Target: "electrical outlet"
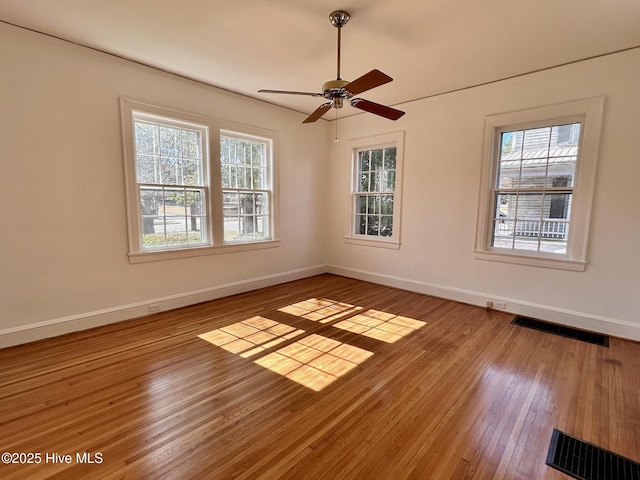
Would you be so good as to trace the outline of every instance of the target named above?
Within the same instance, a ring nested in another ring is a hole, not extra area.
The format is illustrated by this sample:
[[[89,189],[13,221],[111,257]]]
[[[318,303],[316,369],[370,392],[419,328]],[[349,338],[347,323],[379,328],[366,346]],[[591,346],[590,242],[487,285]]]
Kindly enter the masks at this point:
[[[148,306],[149,312],[149,313],[153,313],[160,312],[161,310],[161,305],[159,304],[151,304]]]
[[[506,307],[506,302],[497,300],[487,300],[486,303],[486,308],[491,309],[499,309],[504,310],[508,307]]]

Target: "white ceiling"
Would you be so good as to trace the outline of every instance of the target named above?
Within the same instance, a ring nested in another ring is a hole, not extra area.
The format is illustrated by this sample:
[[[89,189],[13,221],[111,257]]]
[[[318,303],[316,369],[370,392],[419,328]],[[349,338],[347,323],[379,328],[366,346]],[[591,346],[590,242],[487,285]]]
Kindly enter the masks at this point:
[[[226,0],[0,0],[0,20],[149,65],[218,87],[306,113],[312,112],[324,99],[312,97],[256,93],[261,88],[319,92],[324,82],[335,79],[337,31],[328,20],[329,13],[340,8],[351,13],[351,19],[342,31],[342,78],[352,80],[376,67],[394,78],[393,82],[361,94],[365,98],[402,109],[402,103],[640,46],[640,0]],[[346,105],[341,116],[360,112]]]

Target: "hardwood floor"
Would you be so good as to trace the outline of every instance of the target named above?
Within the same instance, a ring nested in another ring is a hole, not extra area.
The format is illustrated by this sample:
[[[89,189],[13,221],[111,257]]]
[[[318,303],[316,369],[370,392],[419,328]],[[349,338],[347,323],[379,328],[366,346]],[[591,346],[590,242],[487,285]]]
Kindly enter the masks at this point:
[[[640,462],[640,344],[613,338],[607,348],[510,325],[511,315],[335,276],[320,276],[143,318],[0,351],[0,452],[41,454],[14,459],[41,463],[0,465],[1,479],[163,479],[534,479],[569,478],[544,464],[553,427]]]

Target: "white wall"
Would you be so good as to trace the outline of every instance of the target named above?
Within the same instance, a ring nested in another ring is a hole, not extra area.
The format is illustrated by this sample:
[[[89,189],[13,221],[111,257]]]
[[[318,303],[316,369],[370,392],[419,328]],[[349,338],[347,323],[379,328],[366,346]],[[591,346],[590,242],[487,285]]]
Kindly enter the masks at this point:
[[[322,272],[326,261],[322,240],[324,211],[319,205],[326,174],[328,124],[301,125],[304,115],[216,89],[39,34],[0,23],[0,347],[149,313],[147,304],[160,302],[164,309]],[[279,248],[132,265],[128,262],[122,151],[118,97],[128,97],[278,132],[280,215]]]
[[[640,340],[640,201],[638,197],[640,138],[638,134],[640,51],[635,50],[493,84],[402,105],[408,114],[396,123],[362,114],[339,121],[339,130],[342,140],[401,130],[405,131],[404,209],[400,251],[345,244],[342,239],[344,215],[349,199],[349,157],[343,142],[333,144],[334,125],[323,121],[302,126],[304,115],[219,90],[68,43],[0,23],[0,347],[146,314],[151,302],[169,308],[322,272],[329,271],[481,305],[489,298],[506,300],[510,311]],[[128,263],[119,103],[120,95],[279,132],[280,248],[132,265]],[[601,95],[606,96],[603,132],[591,227],[588,268],[579,273],[474,260],[472,256],[476,219],[484,116]],[[374,90],[366,98],[376,99]]]
[[[342,241],[344,217],[349,203],[349,154],[343,141],[332,147],[330,167],[332,210],[341,213],[332,219],[329,246],[330,271],[346,275],[481,305],[489,298],[506,300],[509,311],[629,338],[640,339],[640,136],[638,132],[640,113],[638,82],[640,75],[640,50],[629,51],[467,90],[400,105],[408,114],[395,123],[369,115],[359,115],[339,121],[340,135],[344,140],[400,130],[405,130],[404,184],[401,241],[400,251],[346,244]],[[484,116],[598,96],[605,96],[605,108],[591,227],[587,270],[583,272],[571,272],[477,260],[472,257],[478,203]],[[369,98],[376,100],[374,90]]]

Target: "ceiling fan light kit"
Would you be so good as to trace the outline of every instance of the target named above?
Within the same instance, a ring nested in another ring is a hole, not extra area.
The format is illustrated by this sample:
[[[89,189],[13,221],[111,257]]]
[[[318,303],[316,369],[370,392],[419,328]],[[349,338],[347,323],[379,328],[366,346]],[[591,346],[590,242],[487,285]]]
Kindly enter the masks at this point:
[[[320,93],[279,90],[259,90],[260,93],[267,93],[301,95],[317,97],[323,97],[329,101],[321,105],[302,122],[311,123],[316,121],[332,108],[338,109],[343,107],[344,100],[348,100],[352,107],[392,120],[396,120],[403,116],[405,112],[361,98],[352,98],[356,95],[392,81],[393,79],[379,70],[375,69],[350,82],[342,79],[340,75],[341,57],[341,29],[348,23],[350,16],[348,12],[341,10],[336,10],[329,15],[329,19],[332,25],[338,29],[337,56],[337,72],[336,79],[324,83]]]

